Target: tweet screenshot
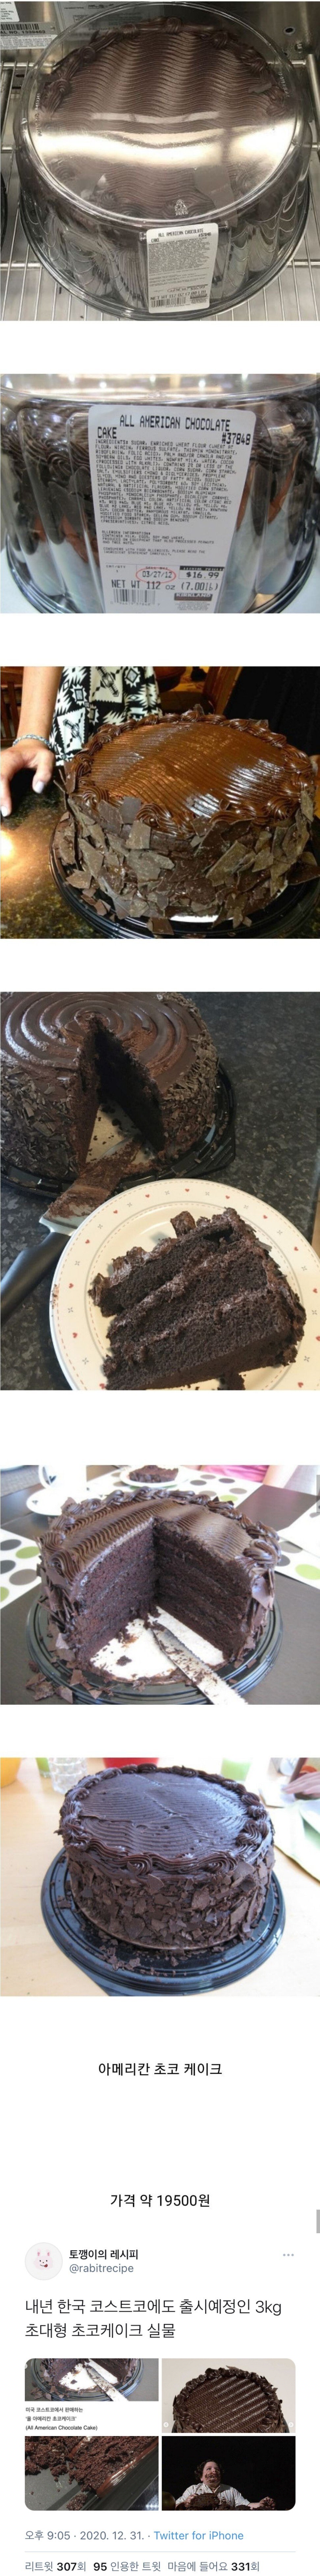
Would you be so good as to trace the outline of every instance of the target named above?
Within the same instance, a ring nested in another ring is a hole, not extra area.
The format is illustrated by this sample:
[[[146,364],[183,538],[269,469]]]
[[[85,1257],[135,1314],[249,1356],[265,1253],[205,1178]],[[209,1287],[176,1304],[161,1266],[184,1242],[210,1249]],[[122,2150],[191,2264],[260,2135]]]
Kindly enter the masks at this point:
[[[299,1468],[299,1490],[288,1469],[173,1467],[72,1468],[61,1456],[58,1469],[7,1469],[3,1475],[3,1681],[21,1741],[56,1736],[62,1751],[2,1758],[2,2052],[6,2134],[6,2223],[3,2246],[6,2315],[4,2508],[9,2566],[32,2576],[249,2576],[292,2576],[314,2565],[315,2501],[305,2462],[316,2455],[317,2083],[316,2004],[319,1979],[320,1771],[318,1755],[293,1749],[315,1741],[320,1567],[316,1472]],[[80,1750],[100,1729],[109,1753]],[[296,1701],[303,1655],[306,1703]]]

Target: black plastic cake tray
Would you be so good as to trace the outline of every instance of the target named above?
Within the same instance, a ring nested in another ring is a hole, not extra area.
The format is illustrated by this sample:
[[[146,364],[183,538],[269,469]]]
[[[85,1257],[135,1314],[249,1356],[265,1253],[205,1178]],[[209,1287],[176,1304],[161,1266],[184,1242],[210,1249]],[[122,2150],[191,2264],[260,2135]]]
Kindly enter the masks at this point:
[[[88,1697],[98,1704],[115,1703],[138,1705],[141,1701],[167,1703],[182,1700],[192,1705],[200,1698],[209,1706],[206,1694],[201,1685],[201,1667],[199,1659],[199,1685],[192,1684],[182,1676],[173,1675],[153,1680],[147,1678],[139,1684],[105,1675],[102,1681],[92,1665],[85,1675],[71,1685],[70,1668],[65,1660],[55,1655],[49,1641],[47,1613],[42,1594],[34,1589],[27,1619],[27,1641],[31,1660],[52,1684],[52,1698],[62,1688],[67,1689],[73,1702],[87,1705]],[[283,1633],[282,1614],[276,1598],[270,1609],[263,1637],[252,1653],[243,1658],[242,1664],[225,1666],[220,1676],[245,1698],[266,1675],[280,1650]]]
[[[42,2378],[42,2364],[34,2357],[32,2365],[32,2384],[36,2399],[50,2406],[68,2402],[79,2403],[90,2406],[110,2402],[108,2387],[104,2389],[99,2385],[90,2387],[79,2392],[79,2399],[76,2391],[67,2391],[60,2383],[53,2393]],[[143,2375],[144,2364],[142,2359],[136,2357],[134,2372],[131,2361],[132,2376],[126,2386],[122,2384],[118,2394],[129,2401]],[[117,2357],[111,2351],[108,2357],[110,2367]]]
[[[223,1950],[205,1958],[179,1959],[173,1969],[171,1958],[146,1950],[137,1951],[136,1959],[124,1943],[113,1941],[108,1944],[77,1908],[72,1892],[66,1855],[63,1850],[56,1855],[46,1874],[41,1891],[41,1908],[46,1927],[57,1945],[78,1968],[109,1994],[184,1994],[189,1995],[239,1981],[263,1965],[280,1943],[285,1923],[285,1906],[282,1891],[276,1875],[272,1873],[263,1914],[247,1941],[226,1944]]]

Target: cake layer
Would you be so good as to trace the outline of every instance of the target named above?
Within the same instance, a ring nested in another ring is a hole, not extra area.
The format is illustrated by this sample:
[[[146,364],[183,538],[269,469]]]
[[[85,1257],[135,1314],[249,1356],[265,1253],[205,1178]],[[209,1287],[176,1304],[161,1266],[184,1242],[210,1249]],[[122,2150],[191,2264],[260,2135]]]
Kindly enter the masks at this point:
[[[205,2373],[188,2380],[173,2401],[173,2425],[175,2431],[183,2433],[188,2431],[218,2434],[222,2432],[238,2434],[288,2432],[288,2427],[283,2416],[281,2401],[273,2384],[266,2376],[231,2365],[208,2367]]]
[[[99,1103],[116,1099],[148,1140],[160,1161],[166,1151],[173,1157],[191,1145],[212,1122],[217,1072],[217,1053],[197,1007],[179,995],[45,996],[4,997],[2,1009],[2,1157],[5,1168],[12,1164],[54,1180],[72,1180],[85,1161]],[[132,1144],[129,1138],[127,1160],[123,1141],[124,1171],[132,1167]]]
[[[77,2481],[80,2501],[92,2492],[98,2498],[114,2486],[138,2464],[156,2449],[155,2436],[134,2436],[129,2434],[116,2437],[94,2437],[90,2440],[69,2436],[46,2436],[25,2438],[25,2476],[34,2477],[43,2471],[49,2470],[54,2479],[58,2480],[63,2473],[69,2476],[70,2481]],[[68,2513],[74,2502],[76,2510],[77,2498],[68,2497]]]
[[[153,1590],[153,1552],[152,1517],[149,1506],[136,1502],[107,1511],[97,1507],[93,1526],[86,1505],[82,1522],[78,1515],[64,1523],[66,1543],[64,1548],[59,1522],[53,1525],[42,1542],[42,1581],[48,1616],[49,1632],[61,1653],[89,1660],[134,1617],[144,1618],[149,1611]],[[56,1532],[56,1554],[49,1542]]]
[[[103,1313],[109,1315],[109,1348],[102,1367],[108,1384],[120,1388],[171,1384],[222,1376],[230,1383],[237,1374],[280,1359],[288,1362],[293,1358],[305,1324],[305,1311],[284,1276],[253,1232],[233,1210],[196,1222],[184,1211],[172,1220],[173,1233],[145,1253],[138,1246],[112,1264],[105,1277],[97,1273],[90,1294]]]
[[[237,1662],[260,1640],[268,1621],[273,1595],[272,1555],[262,1564],[258,1547],[256,1562],[247,1550],[245,1529],[239,1552],[226,1557],[224,1524],[219,1512],[214,1518],[208,1508],[200,1512],[197,1504],[186,1508],[180,1522],[175,1525],[170,1515],[170,1505],[157,1520],[155,1535],[155,1583],[159,1605],[218,1649],[225,1663]]]
[[[95,1276],[90,1293],[93,1301],[103,1314],[125,1316],[132,1310],[156,1306],[157,1316],[161,1313],[160,1299],[165,1296],[167,1283],[178,1276],[185,1282],[194,1274],[198,1279],[201,1257],[209,1251],[214,1251],[217,1280],[222,1280],[232,1272],[238,1276],[243,1240],[246,1252],[250,1229],[241,1228],[241,1221],[232,1209],[196,1221],[190,1212],[184,1209],[171,1218],[172,1233],[160,1237],[155,1247],[134,1246],[128,1253],[114,1258],[105,1276],[99,1273]],[[255,1238],[251,1233],[250,1240],[255,1244]]]
[[[74,1665],[88,1664],[111,1637],[121,1635],[130,1620],[147,1616],[158,1603],[212,1642],[226,1658],[236,1660],[263,1634],[274,1596],[274,1568],[278,1553],[278,1537],[214,1498],[204,1505],[201,1497],[190,1504],[179,1495],[164,1499],[151,1495],[145,1502],[138,1497],[120,1502],[67,1504],[59,1519],[50,1524],[41,1541],[42,1594],[47,1613],[49,1636],[54,1647]]]
[[[166,1326],[150,1322],[150,1334],[139,1315],[141,1357],[135,1343],[133,1318],[130,1332],[121,1338],[121,1323],[110,1329],[110,1352],[102,1364],[108,1386],[119,1389],[170,1386],[215,1378],[229,1387],[246,1372],[258,1370],[277,1361],[288,1365],[294,1358],[305,1320],[302,1309],[295,1300],[296,1328],[285,1300],[279,1294],[278,1311],[273,1313],[267,1291],[234,1294],[212,1310],[212,1283],[209,1270],[207,1305],[203,1292],[203,1270],[199,1275],[199,1291],[202,1303],[200,1317],[195,1316],[193,1298],[183,1303],[179,1282],[174,1283],[169,1319]],[[176,1319],[176,1304],[180,1297],[180,1319]]]
[[[178,1957],[215,1951],[232,1939],[246,1939],[263,1912],[272,1866],[273,1836],[271,1823],[261,1802],[242,1787],[214,1775],[175,1768],[165,1772],[138,1765],[127,1773],[98,1774],[68,1792],[59,1818],[75,1902],[107,1938]]]
[[[74,871],[84,891],[92,876],[111,899],[118,918],[146,919],[159,932],[168,927],[175,913],[232,918],[236,927],[284,888],[293,869],[307,876],[318,872],[310,847],[316,791],[316,763],[259,722],[207,715],[201,707],[182,716],[148,717],[140,726],[127,726],[119,737],[103,726],[82,751],[65,764],[64,777],[68,822],[67,868],[72,886]],[[60,825],[55,836],[58,851]]]
[[[106,1274],[97,1273],[89,1293],[93,1301],[104,1315],[115,1313],[121,1316],[149,1298],[149,1291],[154,1280],[157,1294],[163,1277],[165,1284],[179,1272],[183,1260],[185,1273],[194,1262],[194,1246],[192,1240],[195,1230],[195,1221],[190,1212],[184,1211],[172,1219],[173,1234],[161,1238],[157,1245],[144,1251],[140,1246],[135,1246],[126,1254],[114,1257]],[[208,1221],[201,1221],[198,1230],[202,1240],[203,1232],[208,1233]],[[221,1233],[225,1230],[223,1224],[221,1219]]]

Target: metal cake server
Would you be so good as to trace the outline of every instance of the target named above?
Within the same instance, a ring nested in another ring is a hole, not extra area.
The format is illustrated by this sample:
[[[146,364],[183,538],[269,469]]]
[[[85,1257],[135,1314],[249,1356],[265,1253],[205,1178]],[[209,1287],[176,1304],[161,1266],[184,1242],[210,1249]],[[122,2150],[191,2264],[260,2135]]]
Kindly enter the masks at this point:
[[[24,1245],[2,1278],[0,1294],[1,1317],[2,1323],[10,1319],[17,1307],[32,1291],[58,1257],[63,1245],[76,1229],[78,1221],[77,1216],[67,1224],[44,1212],[39,1219],[38,1231],[30,1245]]]

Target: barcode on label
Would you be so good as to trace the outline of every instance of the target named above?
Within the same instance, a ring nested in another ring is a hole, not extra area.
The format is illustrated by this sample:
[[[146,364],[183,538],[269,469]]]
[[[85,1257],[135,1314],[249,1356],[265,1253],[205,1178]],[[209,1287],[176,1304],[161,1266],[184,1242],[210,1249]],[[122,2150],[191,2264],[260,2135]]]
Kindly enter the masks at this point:
[[[183,284],[181,288],[177,285],[172,288],[171,293],[168,289],[163,294],[150,290],[150,311],[154,307],[158,312],[163,306],[167,310],[171,308],[176,311],[179,306],[186,307],[186,289]],[[206,281],[188,287],[187,296],[188,303],[198,305],[205,304],[207,307],[208,299]]]
[[[156,591],[154,582],[143,586],[134,579],[129,583],[112,576],[111,585],[113,593],[118,605],[134,605],[132,606],[152,605],[156,597]]]

